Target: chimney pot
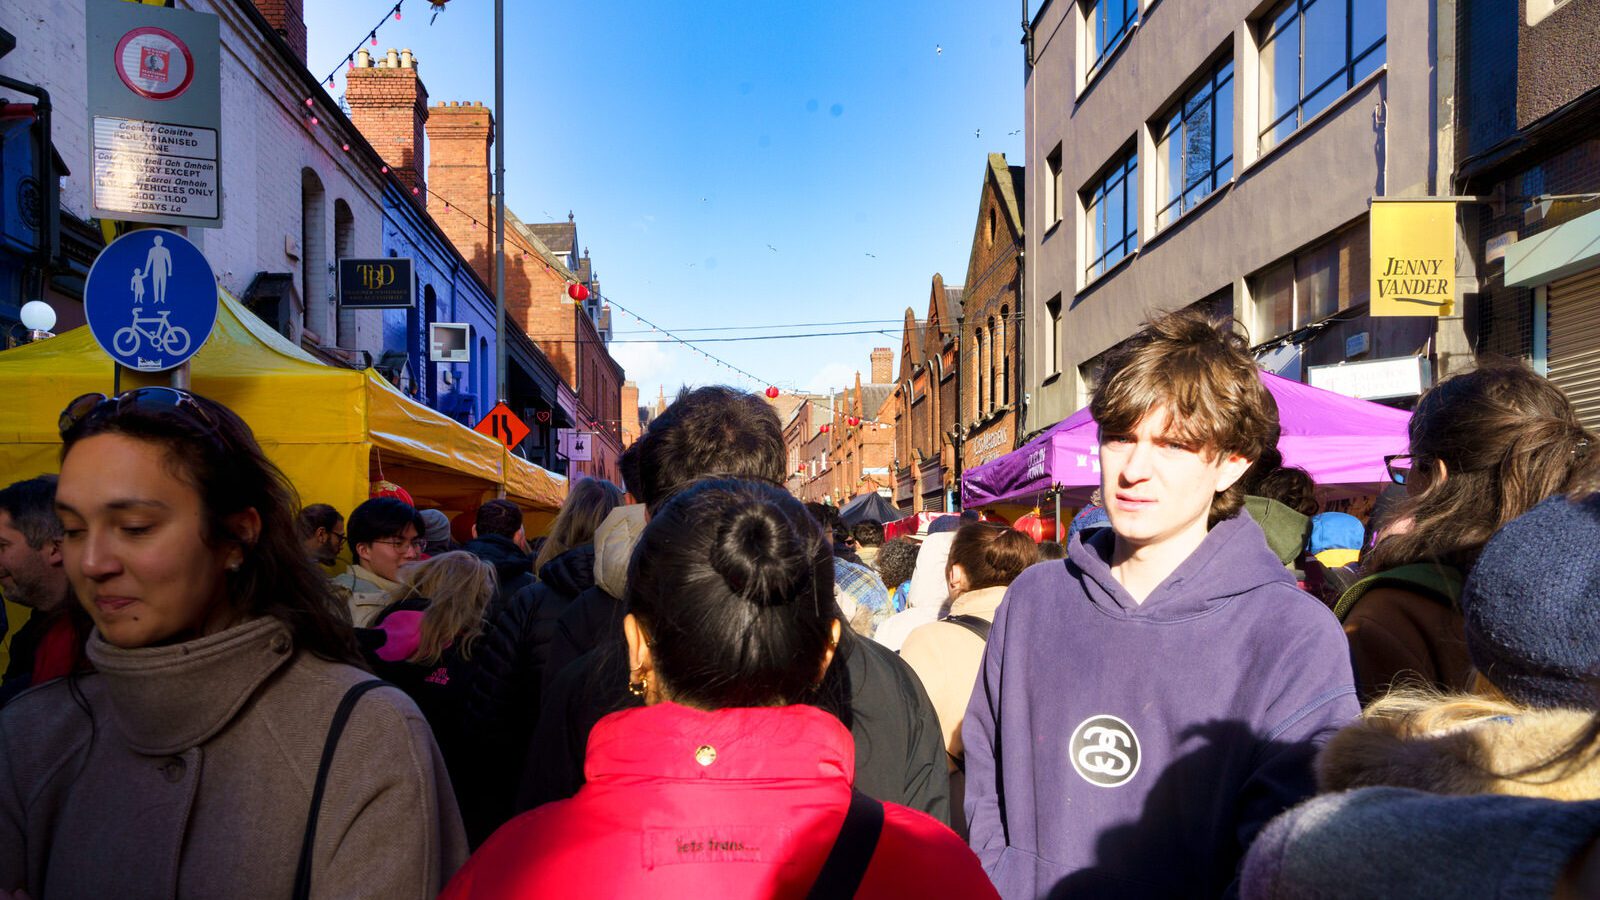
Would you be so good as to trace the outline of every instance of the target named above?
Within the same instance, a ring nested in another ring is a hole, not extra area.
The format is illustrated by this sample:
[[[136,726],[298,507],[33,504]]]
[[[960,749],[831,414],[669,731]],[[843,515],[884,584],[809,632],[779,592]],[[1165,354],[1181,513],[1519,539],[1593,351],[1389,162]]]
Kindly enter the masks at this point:
[[[407,48],[401,51],[400,59],[402,68],[413,69],[417,68],[417,61],[414,56],[411,49]]]
[[[399,56],[398,51],[394,48],[389,48],[385,55],[385,59],[386,67],[391,68],[399,68]]]
[[[355,59],[355,65],[359,68],[366,68],[372,65],[370,54],[367,49],[363,48],[357,51]]]

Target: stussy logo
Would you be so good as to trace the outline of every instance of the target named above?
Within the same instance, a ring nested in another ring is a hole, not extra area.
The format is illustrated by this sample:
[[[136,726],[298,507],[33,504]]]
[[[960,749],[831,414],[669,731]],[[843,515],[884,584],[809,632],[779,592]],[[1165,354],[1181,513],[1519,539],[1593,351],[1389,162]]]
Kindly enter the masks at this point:
[[[1078,774],[1091,784],[1101,787],[1117,787],[1131,780],[1138,770],[1141,756],[1138,738],[1130,726],[1119,718],[1109,715],[1097,715],[1084,720],[1074,731],[1069,746],[1071,761]]]

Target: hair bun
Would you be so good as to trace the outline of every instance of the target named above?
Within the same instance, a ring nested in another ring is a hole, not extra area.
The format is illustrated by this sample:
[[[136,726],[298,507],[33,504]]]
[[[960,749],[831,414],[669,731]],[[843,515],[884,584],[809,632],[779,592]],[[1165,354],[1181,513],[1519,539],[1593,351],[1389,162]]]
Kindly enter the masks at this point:
[[[719,527],[710,555],[711,566],[722,578],[730,591],[748,601],[761,606],[778,606],[792,601],[799,561],[802,554],[792,534],[792,525],[774,508],[765,503],[741,508]]]

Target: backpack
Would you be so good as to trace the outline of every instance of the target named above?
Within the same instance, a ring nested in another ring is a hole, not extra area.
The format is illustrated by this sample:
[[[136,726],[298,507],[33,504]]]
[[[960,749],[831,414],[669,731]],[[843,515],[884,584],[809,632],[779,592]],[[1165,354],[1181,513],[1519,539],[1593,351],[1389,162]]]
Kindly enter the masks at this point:
[[[1361,597],[1371,589],[1381,587],[1395,587],[1426,596],[1457,609],[1464,582],[1464,575],[1456,568],[1433,563],[1412,563],[1369,575],[1352,584],[1340,597],[1333,610],[1340,622],[1345,621]]]

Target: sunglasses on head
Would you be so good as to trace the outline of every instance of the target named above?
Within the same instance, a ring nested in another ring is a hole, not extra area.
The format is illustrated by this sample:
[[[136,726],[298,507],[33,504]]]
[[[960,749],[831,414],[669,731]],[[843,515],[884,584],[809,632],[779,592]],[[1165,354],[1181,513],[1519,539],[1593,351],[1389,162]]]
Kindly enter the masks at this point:
[[[71,401],[63,410],[58,420],[58,431],[63,437],[73,429],[92,419],[123,413],[131,409],[156,413],[183,410],[194,415],[208,430],[215,430],[215,422],[191,393],[171,387],[146,387],[127,391],[112,397],[96,392],[84,394]]]

